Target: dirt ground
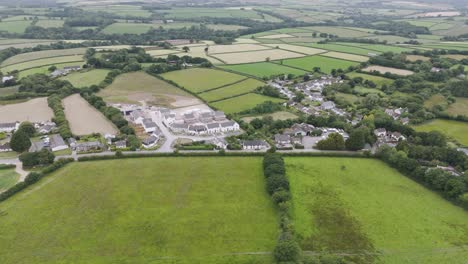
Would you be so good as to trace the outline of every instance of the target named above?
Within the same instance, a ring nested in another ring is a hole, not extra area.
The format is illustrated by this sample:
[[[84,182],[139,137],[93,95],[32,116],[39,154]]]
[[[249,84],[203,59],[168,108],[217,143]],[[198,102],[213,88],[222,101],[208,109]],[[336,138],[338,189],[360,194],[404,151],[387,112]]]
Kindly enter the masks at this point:
[[[63,102],[66,117],[70,124],[71,129],[73,134],[78,135],[88,135],[94,133],[99,133],[104,134],[108,133],[112,134],[116,134],[117,130],[111,122],[97,110],[86,102],[80,95],[76,94],[65,98]]]
[[[26,102],[1,106],[0,107],[0,123],[10,122],[14,122],[18,121],[21,122],[25,121],[36,122],[48,121],[52,119],[53,115],[52,110],[48,107],[47,98],[38,98],[30,100]]]

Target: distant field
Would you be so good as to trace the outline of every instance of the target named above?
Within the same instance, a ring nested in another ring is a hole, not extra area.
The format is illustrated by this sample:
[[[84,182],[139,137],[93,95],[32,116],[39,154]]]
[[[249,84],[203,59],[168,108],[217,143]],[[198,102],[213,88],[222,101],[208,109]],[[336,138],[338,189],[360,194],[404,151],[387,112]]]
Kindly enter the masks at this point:
[[[13,94],[17,92],[18,92],[18,88],[19,88],[18,86],[14,86],[12,87],[6,87],[0,88],[0,96],[5,96]]]
[[[268,50],[264,50],[248,52],[227,53],[221,54],[217,54],[211,55],[214,57],[228,64],[237,64],[259,62],[263,62],[269,60],[273,61],[278,60],[292,58],[302,57],[305,55],[297,53],[279,49],[272,49]]]
[[[211,104],[216,108],[229,114],[232,113],[236,113],[253,108],[257,105],[267,101],[277,102],[281,102],[285,100],[269,97],[257,94],[252,93],[233,98],[215,102]]]
[[[37,26],[45,28],[58,28],[63,27],[65,21],[64,20],[60,20],[56,19],[57,20],[40,20],[36,23],[36,27]]]
[[[301,45],[311,46],[311,47],[323,49],[331,51],[341,52],[367,56],[369,53],[380,54],[380,52],[373,51],[371,50],[359,47],[348,46],[337,44],[328,43],[326,44],[306,43],[301,43]]]
[[[83,61],[83,56],[81,55],[72,55],[70,56],[65,56],[49,58],[42,59],[38,59],[33,61],[29,61],[15,64],[4,67],[1,68],[2,72],[10,72],[14,70],[16,70],[20,71],[34,68],[43,66],[47,66],[69,62],[76,62],[77,65],[80,65]]]
[[[466,122],[438,119],[436,119],[429,122],[419,125],[413,127],[418,131],[426,132],[433,131],[439,131],[443,133],[449,137],[452,138],[464,146],[468,146],[468,123]]]
[[[369,67],[362,69],[362,71],[369,72],[371,72],[376,71],[381,73],[384,74],[388,72],[392,74],[400,75],[402,76],[406,76],[414,74],[414,72],[407,70],[400,69],[388,67],[378,66],[369,66]]]
[[[175,71],[167,73],[161,75],[165,80],[170,80],[187,89],[195,93],[203,92],[204,91],[215,88],[220,87],[224,85],[231,84],[247,78],[241,75],[225,72],[225,71],[209,69],[201,68],[191,68],[193,69]]]
[[[322,33],[337,35],[340,37],[344,37],[355,38],[363,37],[371,35],[370,33],[361,30],[357,30],[348,28],[340,27],[317,26],[316,26],[312,27],[305,27],[305,30],[306,29]]]
[[[147,10],[143,10],[141,6],[133,5],[112,5],[98,6],[92,5],[90,6],[85,6],[85,10],[93,12],[104,12],[126,17],[126,16],[137,17],[148,18],[151,16],[151,12]]]
[[[187,158],[147,158],[77,163],[70,164],[6,201],[0,204],[0,212],[4,212],[0,226],[4,239],[0,240],[0,252],[3,264],[21,263],[27,258],[29,263],[75,263],[79,260],[88,263],[143,263],[164,264],[175,261],[179,264],[199,263],[210,264],[273,264],[272,255],[264,254],[255,255],[248,252],[273,252],[278,236],[278,219],[276,210],[265,190],[265,183],[260,157],[229,157],[219,158],[192,157]]]
[[[452,104],[450,104],[447,110],[447,113],[453,116],[461,115],[468,116],[468,98],[466,98],[456,97],[456,102]]]
[[[218,66],[221,68],[238,72],[258,77],[258,78],[269,77],[275,75],[288,74],[292,74],[296,76],[300,76],[305,74],[307,72],[302,70],[289,67],[274,63],[266,62],[259,62],[261,63],[244,64],[232,65]]]
[[[387,45],[379,44],[371,44],[351,43],[347,43],[343,45],[355,46],[371,50],[375,52],[375,51],[380,52],[390,52],[399,53],[412,51],[413,49],[396,46]]]
[[[223,99],[242,94],[248,93],[253,91],[257,88],[265,85],[265,83],[259,81],[254,79],[248,79],[238,83],[221,88],[198,94],[200,97],[209,102]]]
[[[61,78],[62,80],[66,80],[70,82],[74,87],[80,88],[84,87],[88,87],[92,85],[97,85],[103,81],[106,77],[110,70],[102,69],[95,69],[89,71],[72,73],[66,76]]]
[[[66,117],[69,122],[72,133],[79,136],[88,135],[95,133],[106,134],[116,134],[117,130],[114,126],[105,116],[92,106],[84,99],[78,94],[74,94],[63,99],[64,112]]]
[[[271,48],[260,45],[254,44],[234,44],[230,45],[218,45],[210,46],[209,49],[209,54],[212,55],[221,53],[242,52],[260,50],[264,50],[271,49]]]
[[[23,21],[20,20],[18,21],[4,22],[0,22],[0,31],[5,31],[11,33],[20,33],[20,34],[25,32],[26,28],[30,26],[32,21],[27,21],[23,20]]]
[[[13,122],[19,121],[21,122],[28,121],[33,122],[37,122],[50,121],[53,117],[53,112],[48,106],[47,102],[47,98],[36,98],[25,102],[0,106],[0,123]]]
[[[381,161],[370,159],[317,157],[315,158],[286,158],[286,169],[290,182],[293,200],[291,212],[294,226],[304,251],[320,251],[342,253],[357,263],[395,263],[404,264],[425,263],[429,264],[450,263],[463,263],[462,259],[468,259],[468,235],[468,213],[462,209],[453,205],[434,193],[404,176]],[[364,252],[371,253],[375,252],[380,254],[365,256]]]
[[[385,93],[378,89],[374,88],[369,88],[360,86],[356,86],[352,89],[355,91],[360,95],[365,95],[371,93],[379,94],[380,95],[385,96]]]
[[[294,59],[284,60],[283,63],[284,65],[293,67],[301,69],[308,71],[312,71],[313,67],[320,67],[321,71],[325,73],[330,73],[332,69],[347,69],[348,67],[357,65],[358,63],[342,60],[320,56],[310,56],[308,57]]]
[[[20,71],[18,75],[19,80],[20,79],[22,78],[30,75],[39,73],[40,74],[50,74],[50,72],[48,69],[52,66],[50,65],[44,65],[46,66],[37,67],[25,70]],[[63,69],[64,67],[71,66],[77,66],[77,65],[81,66],[86,62],[82,61],[80,62],[72,62],[64,63],[52,64],[55,66],[59,69]]]
[[[363,56],[351,54],[336,52],[328,52],[320,55],[324,56],[329,57],[346,60],[360,62],[365,62],[369,60],[369,58],[365,56]]]
[[[115,23],[108,26],[101,31],[102,33],[109,34],[142,34],[148,32],[153,26],[153,28],[157,28],[158,27],[152,24],[138,23]]]
[[[225,18],[245,18],[262,20],[262,17],[254,11],[250,10],[231,9],[223,8],[173,8],[169,10],[161,10],[160,13],[165,13],[167,18],[177,19],[190,18],[210,17]],[[278,20],[270,17],[266,17],[266,20],[270,20],[274,22]]]
[[[448,104],[447,99],[443,96],[439,94],[438,94],[430,97],[429,99],[424,102],[424,106],[428,109],[432,109],[432,107],[436,106],[440,106],[444,108],[448,106]]]
[[[360,73],[354,72],[350,72],[350,73],[345,74],[351,78],[360,77],[364,79],[364,80],[368,80],[373,82],[377,85],[379,86],[386,85],[390,85],[394,82],[392,81],[394,80],[378,76],[374,76],[374,75]]]
[[[448,58],[452,59],[457,60],[467,59],[468,57],[468,55],[454,54],[450,54],[446,55],[441,55],[442,58]]]
[[[98,95],[104,98],[105,101],[109,103],[125,103],[138,104],[142,101],[146,101],[147,104],[169,107],[179,107],[201,103],[201,101],[190,94],[168,83],[143,72],[133,72],[120,75],[116,78],[112,84],[99,92]]]
[[[68,49],[54,50],[50,50],[31,52],[19,54],[15,56],[11,57],[7,59],[1,63],[1,67],[3,67],[24,62],[48,58],[65,56],[80,55],[84,55],[86,51],[86,48],[77,48],[75,49]]]
[[[274,48],[278,47],[280,49],[286,50],[294,52],[301,53],[307,55],[314,55],[326,52],[326,50],[319,49],[302,46],[297,45],[285,44],[266,44],[266,45],[271,47]]]
[[[0,192],[6,190],[16,184],[19,179],[19,173],[18,175],[15,171],[15,169],[0,169]]]
[[[421,61],[429,61],[430,59],[431,58],[419,55],[406,55],[406,60],[410,61],[411,62],[415,62],[420,60]]]
[[[261,115],[255,116],[251,116],[243,117],[242,120],[246,122],[250,122],[254,119],[257,118],[270,117],[274,119],[272,120],[281,120],[296,119],[298,116],[292,113],[284,111],[279,111],[281,112],[277,112],[270,114]]]

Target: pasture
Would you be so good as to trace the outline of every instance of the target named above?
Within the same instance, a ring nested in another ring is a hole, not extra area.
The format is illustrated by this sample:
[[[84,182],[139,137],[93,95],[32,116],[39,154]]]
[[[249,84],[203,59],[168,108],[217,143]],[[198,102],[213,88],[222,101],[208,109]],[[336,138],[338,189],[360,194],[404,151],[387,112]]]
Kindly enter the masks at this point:
[[[365,62],[369,60],[369,58],[365,56],[356,55],[354,54],[350,54],[338,52],[328,52],[320,55],[322,55],[322,56],[340,59],[351,61],[360,62]]]
[[[35,122],[50,121],[53,116],[52,110],[48,107],[47,98],[38,98],[32,99],[28,101],[14,104],[10,104],[2,106],[0,104],[0,123],[13,122],[19,121],[20,122],[26,121]]]
[[[362,30],[357,30],[352,28],[338,27],[318,26],[315,26],[311,27],[307,27],[303,28],[306,29],[317,32],[330,34],[337,35],[340,37],[349,38],[356,38],[363,37],[371,35],[372,34]]]
[[[19,54],[9,58],[3,61],[0,66],[3,67],[15,64],[36,60],[41,59],[66,56],[80,55],[84,55],[87,49],[83,48],[76,48],[74,49],[47,50],[31,52]]]
[[[355,72],[351,72],[346,74],[348,77],[353,78],[360,77],[364,79],[364,80],[368,80],[373,82],[379,86],[386,85],[390,85],[394,82],[392,81],[394,80],[383,77],[360,73]]]
[[[341,44],[328,43],[326,44],[306,43],[301,43],[301,45],[304,45],[312,47],[331,51],[361,55],[367,56],[369,53],[380,54],[380,52],[378,52],[367,49],[361,47],[349,46]]]
[[[294,119],[298,118],[298,116],[290,112],[283,111],[279,111],[274,113],[262,115],[250,116],[245,117],[241,118],[244,122],[250,122],[254,119],[258,118],[261,119],[265,117],[270,117],[274,120],[283,120]]]
[[[44,20],[40,20],[36,23],[36,27],[37,26],[45,28],[58,28],[63,27],[65,21],[64,20],[54,19],[55,20],[50,19],[46,19]]]
[[[25,20],[17,20],[19,21],[0,22],[0,31],[5,31],[9,33],[20,33],[18,34],[24,33],[27,27],[31,26],[31,22],[33,21]]]
[[[182,70],[165,73],[161,75],[164,79],[172,81],[192,92],[197,93],[216,88],[235,83],[247,78],[244,76],[240,75],[219,70],[208,69],[204,68],[190,68],[192,69]]]
[[[16,184],[19,179],[19,174],[16,173],[14,168],[12,169],[0,169],[0,192],[2,192],[8,189],[14,185]]]
[[[246,79],[246,80],[224,87],[218,89],[212,90],[198,94],[203,100],[210,102],[219,100],[248,93],[253,91],[257,88],[265,85],[266,84],[255,79]]]
[[[105,34],[142,34],[147,32],[152,28],[156,28],[159,26],[147,23],[114,23],[104,28],[101,32]]]
[[[90,263],[115,263],[122,262],[163,264],[173,260],[182,264],[194,263],[219,264],[272,263],[271,255],[254,255],[247,252],[272,252],[278,236],[278,220],[274,206],[266,192],[260,157],[227,157],[221,158],[191,157],[187,158],[146,158],[78,163],[69,164],[16,196],[0,204],[0,211],[4,212],[0,226],[4,239],[0,240],[0,253],[3,264],[18,263],[27,258],[29,263],[74,262],[78,260]]]
[[[108,103],[123,103],[140,104],[141,101],[145,101],[148,105],[155,105],[169,107],[181,107],[201,103],[201,101],[190,94],[168,83],[143,72],[133,72],[131,73],[126,73],[118,76],[111,85],[102,90],[97,94],[100,96]]]
[[[243,52],[260,50],[264,50],[271,49],[270,47],[263,46],[261,45],[253,44],[245,43],[247,44],[242,44],[222,45],[217,45],[209,46],[209,54],[212,55],[222,53]]]
[[[397,75],[406,76],[414,74],[415,73],[409,70],[406,70],[394,68],[381,66],[377,66],[373,65],[375,66],[370,66],[366,68],[362,69],[362,71],[367,72],[372,72],[376,71],[382,74],[389,73]]]
[[[293,58],[303,57],[304,54],[297,53],[285,50],[279,49],[271,49],[267,50],[263,50],[247,52],[242,52],[230,53],[218,54],[210,55],[227,64],[236,64],[249,63],[269,61],[280,60],[284,59]]]
[[[468,123],[466,122],[457,121],[440,119],[436,119],[420,125],[414,126],[415,131],[423,132],[438,131],[444,134],[448,137],[452,139],[465,146],[468,146]]]
[[[442,95],[438,94],[432,96],[424,102],[424,107],[425,107],[430,110],[435,106],[440,106],[445,109],[448,105],[447,99]]]
[[[259,63],[245,64],[231,65],[219,66],[220,68],[237,72],[261,78],[267,77],[268,78],[272,76],[292,74],[296,76],[301,76],[307,73],[306,71],[302,70],[281,65],[276,63],[264,62]]]
[[[456,260],[468,259],[466,248],[468,244],[468,213],[462,209],[453,205],[441,197],[402,175],[381,161],[370,159],[322,157],[312,157],[310,158],[286,158],[286,169],[289,179],[293,198],[291,212],[296,232],[304,251],[313,251],[336,252],[350,254],[349,258],[359,263],[435,263],[464,263]]]
[[[129,16],[130,17],[137,17],[148,18],[153,14],[149,11],[144,9],[140,6],[134,5],[112,5],[108,4],[110,5],[104,5],[100,6],[94,5],[88,6],[84,6],[85,11],[96,12],[104,12],[113,14],[125,17]]]
[[[301,53],[305,55],[314,55],[326,52],[326,50],[319,49],[302,46],[297,45],[285,44],[266,44],[266,46],[269,46],[273,48],[278,48],[284,50],[290,51],[298,53]]]
[[[72,133],[79,136],[88,135],[95,133],[106,134],[116,134],[117,130],[114,126],[105,116],[92,106],[84,99],[78,94],[74,94],[63,99],[64,110],[66,118],[69,122]]]
[[[274,102],[283,102],[283,99],[274,98],[252,93],[224,100],[215,102],[210,105],[228,114],[238,113],[243,111],[248,110],[253,108],[259,104],[269,101]]]
[[[106,77],[110,70],[104,69],[94,69],[89,71],[81,72],[75,72],[68,75],[60,78],[60,79],[69,81],[73,86],[79,88],[88,87],[92,85],[97,85],[101,83]]]
[[[79,65],[83,63],[83,56],[81,55],[70,55],[68,56],[63,56],[47,58],[30,61],[9,65],[1,68],[2,72],[10,72],[14,70],[22,71],[25,70],[39,67],[44,66],[50,66],[52,65],[66,63],[71,62],[75,62],[75,65]]]
[[[346,69],[351,66],[355,66],[359,63],[349,61],[332,58],[325,57],[321,56],[310,56],[308,57],[294,59],[284,60],[282,65],[284,65],[301,69],[308,71],[312,71],[314,67],[319,67],[321,71],[328,74],[334,69]]]
[[[456,101],[454,103],[450,104],[448,108],[447,107],[447,112],[449,115],[456,116],[460,115],[464,116],[468,116],[468,98],[466,98],[456,97]]]

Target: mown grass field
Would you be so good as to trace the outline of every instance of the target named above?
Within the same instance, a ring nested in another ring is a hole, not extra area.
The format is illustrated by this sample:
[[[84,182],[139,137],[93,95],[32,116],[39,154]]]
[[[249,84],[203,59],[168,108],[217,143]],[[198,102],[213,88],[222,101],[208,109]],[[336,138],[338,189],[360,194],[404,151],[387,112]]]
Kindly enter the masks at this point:
[[[83,60],[83,56],[81,55],[71,55],[69,56],[64,56],[48,58],[40,59],[9,65],[1,68],[2,72],[10,72],[14,70],[16,70],[20,71],[39,67],[44,66],[50,66],[56,64],[60,64],[70,62],[75,62],[75,65],[82,65]]]
[[[348,53],[352,54],[363,55],[365,56],[369,54],[369,53],[380,54],[380,52],[378,52],[367,49],[361,47],[344,45],[331,43],[324,44],[308,43],[301,43],[301,45],[304,45],[316,48],[339,52]]]
[[[195,93],[197,93],[237,82],[247,78],[247,77],[240,75],[219,70],[208,69],[204,68],[194,68],[186,70],[182,70],[165,73],[161,75],[164,79],[172,81],[185,88]]]
[[[464,115],[464,116],[468,116],[468,98],[466,98],[456,97],[456,99],[455,103],[449,105],[449,106],[447,109],[447,113],[453,116]]]
[[[274,63],[264,62],[259,63],[243,64],[234,65],[218,66],[221,68],[238,72],[245,74],[251,75],[260,78],[288,74],[292,74],[296,76],[300,76],[306,74],[306,71],[285,66]]]
[[[332,58],[325,57],[321,56],[312,56],[308,57],[293,59],[284,60],[283,65],[289,66],[301,69],[308,71],[312,71],[313,67],[320,67],[321,71],[328,74],[330,73],[332,69],[347,69],[348,67],[357,65],[359,63],[349,61]]]
[[[442,198],[409,179],[380,161],[369,159],[317,157],[315,158],[286,158],[286,170],[290,181],[293,199],[292,214],[294,225],[304,251],[328,251],[340,254],[361,254],[365,252],[378,253],[374,255],[353,255],[349,257],[360,263],[387,263],[391,264],[414,263],[452,263],[463,264],[468,257],[468,235],[468,213],[462,209],[451,204]]]
[[[257,88],[265,85],[266,84],[255,79],[247,79],[238,83],[221,88],[198,94],[200,97],[209,102],[210,102],[243,94],[248,93],[253,91]]]
[[[103,81],[106,77],[110,70],[104,69],[94,69],[89,71],[83,72],[78,72],[72,73],[66,76],[61,78],[62,80],[66,80],[70,82],[74,87],[80,88],[84,87],[88,87],[92,85],[97,85]]]
[[[6,190],[14,185],[15,185],[19,178],[19,174],[16,173],[14,169],[0,169],[0,192]]]
[[[26,20],[20,21],[22,20],[17,20],[19,21],[1,22],[0,23],[0,31],[5,31],[11,33],[24,33],[26,29],[26,28],[30,26],[32,21]]]
[[[96,6],[92,5],[94,6],[86,6],[83,8],[87,11],[94,12],[104,12],[113,14],[125,17],[125,16],[136,17],[141,17],[146,18],[150,17],[152,13],[149,11],[144,9],[140,6],[134,5],[110,5]]]
[[[185,158],[151,158],[79,163],[70,164],[14,197],[0,204],[0,211],[4,213],[0,222],[3,238],[0,242],[0,252],[3,264],[24,262],[33,263],[159,263],[206,263],[255,264],[272,263],[270,255],[250,255],[241,253],[254,252],[271,252],[276,244],[278,225],[276,211],[266,191],[260,158],[227,157],[223,158],[189,157]]]
[[[41,59],[57,57],[65,56],[78,55],[84,55],[87,49],[84,48],[77,48],[73,49],[50,50],[30,52],[16,55],[5,60],[1,64],[2,67],[15,64],[31,61]]]
[[[39,73],[40,74],[50,74],[50,72],[48,69],[53,65],[44,65],[46,66],[42,66],[29,69],[20,71],[18,75],[19,80],[20,79],[22,78],[30,75]],[[77,66],[77,65],[81,66],[86,63],[83,61],[79,62],[74,62],[62,63],[52,64],[55,66],[59,69],[62,69],[67,66]]]
[[[276,98],[270,97],[265,96],[253,93],[244,95],[212,103],[211,105],[218,109],[225,112],[229,114],[233,113],[237,113],[254,108],[257,105],[263,103],[267,101],[278,102],[283,102],[284,100]]]
[[[468,122],[455,121],[451,120],[435,119],[429,122],[419,125],[413,127],[418,131],[425,132],[435,131],[439,131],[443,133],[447,136],[455,140],[459,143],[465,146],[468,146]]]

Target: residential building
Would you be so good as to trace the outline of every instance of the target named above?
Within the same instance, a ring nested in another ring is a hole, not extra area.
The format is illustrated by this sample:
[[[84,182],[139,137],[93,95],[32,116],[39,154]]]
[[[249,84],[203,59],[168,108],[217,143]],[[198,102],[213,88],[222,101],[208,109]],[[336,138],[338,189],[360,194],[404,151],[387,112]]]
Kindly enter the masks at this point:
[[[66,144],[64,140],[60,135],[56,134],[49,136],[49,147],[53,152],[63,150],[68,149],[68,145]]]
[[[127,147],[127,143],[126,140],[119,140],[121,141],[117,141],[114,143],[116,148],[119,149],[123,149]]]
[[[19,122],[12,122],[8,123],[0,123],[0,132],[3,132],[10,133],[18,129],[20,124]]]
[[[142,144],[144,148],[151,148],[155,146],[156,146],[156,145],[159,140],[159,138],[154,135],[151,135],[151,136],[147,138],[142,141]]]
[[[84,152],[95,151],[99,151],[104,149],[104,146],[101,142],[97,141],[90,141],[86,142],[76,142],[75,145],[75,150],[78,152]]]
[[[241,141],[241,144],[244,150],[263,150],[269,148],[269,147],[268,143],[263,140],[247,140],[245,141]]]
[[[12,151],[12,150],[9,143],[3,143],[5,144],[0,144],[0,152],[8,152]]]

